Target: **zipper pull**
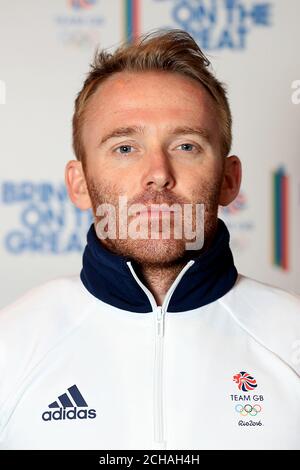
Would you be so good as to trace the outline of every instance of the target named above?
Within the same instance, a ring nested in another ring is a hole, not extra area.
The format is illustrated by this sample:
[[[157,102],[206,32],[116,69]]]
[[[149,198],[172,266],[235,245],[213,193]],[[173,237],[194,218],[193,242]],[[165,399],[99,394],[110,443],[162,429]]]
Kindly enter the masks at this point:
[[[157,333],[160,337],[164,335],[164,316],[163,318],[164,313],[161,306],[158,306],[156,309],[156,313],[157,329]]]

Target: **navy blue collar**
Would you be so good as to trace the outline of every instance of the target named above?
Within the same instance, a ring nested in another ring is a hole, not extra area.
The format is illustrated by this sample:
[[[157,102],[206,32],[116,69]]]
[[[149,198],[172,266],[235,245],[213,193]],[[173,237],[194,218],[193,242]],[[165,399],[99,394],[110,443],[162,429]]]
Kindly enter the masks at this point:
[[[80,275],[82,281],[87,290],[93,295],[104,302],[121,309],[133,312],[144,313],[152,311],[150,301],[147,295],[134,277],[127,263],[131,261],[133,269],[135,265],[131,258],[115,254],[103,246],[96,233],[93,222],[87,234],[87,243],[83,255],[83,265]],[[178,312],[190,310],[203,306],[216,300],[224,295],[232,288],[236,281],[238,273],[234,264],[232,253],[229,245],[230,235],[225,223],[218,218],[218,226],[212,242],[206,251],[194,258],[194,262],[184,274],[173,292],[168,305],[168,312]]]

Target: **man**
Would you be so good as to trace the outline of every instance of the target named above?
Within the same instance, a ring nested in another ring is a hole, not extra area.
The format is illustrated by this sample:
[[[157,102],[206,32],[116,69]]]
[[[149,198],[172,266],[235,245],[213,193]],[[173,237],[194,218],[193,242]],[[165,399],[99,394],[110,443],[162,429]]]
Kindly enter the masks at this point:
[[[218,205],[226,206],[237,197],[241,180],[241,163],[236,155],[229,156],[231,144],[231,114],[224,87],[209,70],[208,61],[189,34],[179,29],[149,33],[135,44],[122,46],[112,54],[100,51],[76,100],[73,121],[73,144],[76,158],[66,165],[66,184],[72,202],[83,211],[92,208],[95,219],[88,232],[80,276],[56,279],[34,289],[1,312],[0,319],[1,342],[3,354],[0,378],[0,444],[5,449],[300,449],[300,380],[299,376],[300,298],[237,273],[229,245],[229,232],[218,214]],[[162,223],[167,214],[172,229],[179,226],[186,214],[178,209],[193,206],[187,221],[194,237],[185,232],[181,237],[162,237],[167,231]],[[119,210],[126,198],[125,218],[133,236],[123,236],[124,218]],[[200,245],[190,246],[200,233],[205,236]],[[138,225],[142,234],[154,227],[151,237],[139,237]]]

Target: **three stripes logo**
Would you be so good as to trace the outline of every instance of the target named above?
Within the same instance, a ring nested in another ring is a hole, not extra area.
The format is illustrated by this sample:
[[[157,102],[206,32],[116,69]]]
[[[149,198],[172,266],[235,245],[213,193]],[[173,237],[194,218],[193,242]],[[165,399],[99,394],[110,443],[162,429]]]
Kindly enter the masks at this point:
[[[48,405],[49,410],[45,411],[42,415],[42,419],[45,421],[71,419],[69,420],[80,419],[92,419],[96,417],[96,410],[92,409],[88,409],[88,405],[76,385],[73,385],[67,389],[69,393],[65,393],[59,396],[57,401],[55,401]]]

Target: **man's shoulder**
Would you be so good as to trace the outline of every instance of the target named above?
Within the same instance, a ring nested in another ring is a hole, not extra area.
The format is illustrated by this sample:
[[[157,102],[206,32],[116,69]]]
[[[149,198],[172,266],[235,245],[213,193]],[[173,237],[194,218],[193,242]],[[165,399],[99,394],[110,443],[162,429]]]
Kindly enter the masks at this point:
[[[261,281],[252,278],[239,273],[236,283],[229,293],[224,298],[224,303],[231,311],[233,315],[250,326],[253,325],[264,327],[268,324],[274,329],[284,326],[289,327],[295,327],[300,336],[300,297],[297,293],[283,289]]]
[[[229,293],[219,300],[228,311],[239,326],[245,331],[258,343],[280,357],[285,362],[300,375],[300,296],[294,292],[283,289],[254,279],[239,273],[236,283]]]
[[[89,310],[89,305],[79,275],[74,275],[50,280],[29,290],[7,306],[0,310],[0,347],[3,355],[5,353],[6,359],[20,358],[20,351],[25,355],[34,352],[35,357],[41,356],[83,321]]]
[[[51,280],[31,289],[0,311],[0,409],[5,399],[9,396],[11,389],[23,380],[45,356],[81,325],[88,316],[90,311],[90,305],[79,276],[75,275]]]
[[[243,305],[247,304],[252,311],[256,310],[259,312],[263,311],[272,313],[281,312],[284,306],[288,309],[289,314],[296,314],[298,317],[300,313],[300,295],[290,290],[286,290],[282,288],[255,279],[239,273],[234,287],[232,290],[232,300],[239,305],[243,302]]]
[[[57,321],[61,322],[65,320],[65,316],[70,314],[70,305],[75,304],[82,298],[82,284],[79,275],[68,276],[52,279],[30,289],[8,305],[0,310],[0,324],[2,328],[18,322],[27,324],[32,322],[37,323],[42,322],[45,327],[49,319],[52,323],[57,315]],[[71,317],[74,319],[74,309]]]

